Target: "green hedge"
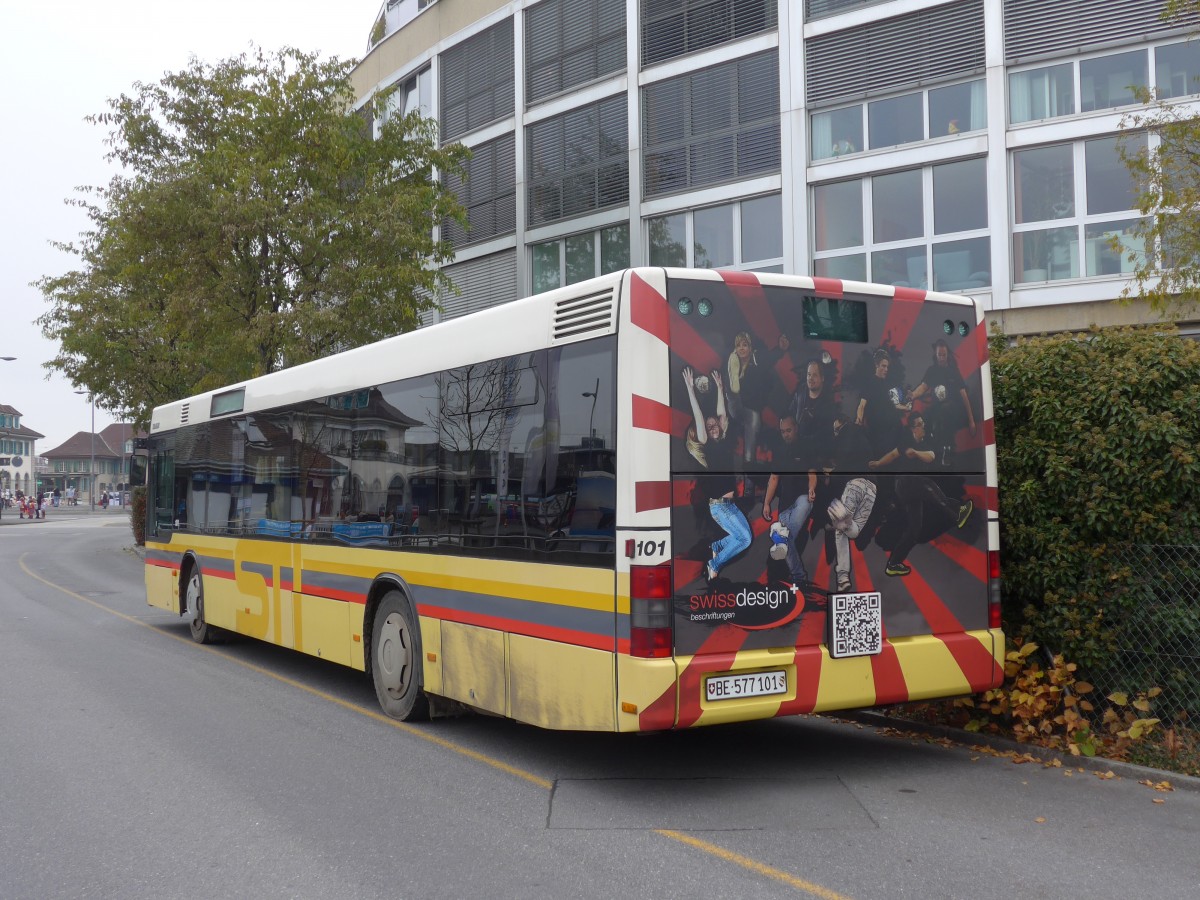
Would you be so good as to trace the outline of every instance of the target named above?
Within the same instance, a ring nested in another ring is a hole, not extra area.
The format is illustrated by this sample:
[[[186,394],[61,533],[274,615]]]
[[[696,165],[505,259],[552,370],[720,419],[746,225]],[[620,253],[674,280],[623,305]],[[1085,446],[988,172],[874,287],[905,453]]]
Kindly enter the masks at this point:
[[[1128,563],[1134,545],[1200,545],[1200,344],[1160,325],[1018,340],[1013,346],[1001,335],[992,340],[992,364],[999,477],[1005,624],[1010,633],[1029,635],[1091,671],[1112,673],[1116,651],[1135,639],[1121,632],[1132,619],[1156,634],[1174,633],[1180,629],[1178,604],[1148,604],[1147,584]]]

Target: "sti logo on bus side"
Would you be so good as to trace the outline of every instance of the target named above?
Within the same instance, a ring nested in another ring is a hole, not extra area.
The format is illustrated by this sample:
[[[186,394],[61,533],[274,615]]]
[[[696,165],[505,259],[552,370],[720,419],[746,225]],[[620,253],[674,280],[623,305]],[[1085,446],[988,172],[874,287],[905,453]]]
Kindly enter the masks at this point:
[[[773,587],[756,584],[738,589],[710,593],[692,594],[688,599],[689,620],[698,621],[726,622],[747,630],[763,630],[778,627],[795,619],[804,609],[803,592],[799,585],[787,582],[780,582],[781,587]]]

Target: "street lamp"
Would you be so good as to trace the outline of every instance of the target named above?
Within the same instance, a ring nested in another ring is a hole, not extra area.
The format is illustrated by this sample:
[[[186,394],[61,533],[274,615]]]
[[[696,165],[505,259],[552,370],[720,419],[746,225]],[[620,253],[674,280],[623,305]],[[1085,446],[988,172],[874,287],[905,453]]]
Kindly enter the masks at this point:
[[[589,418],[589,444],[594,435],[594,430],[593,426],[596,403],[598,395],[599,383],[599,378],[597,378],[594,391],[590,392],[583,392],[582,396],[586,398],[590,397],[592,400],[591,412]]]
[[[597,377],[594,391],[590,392],[583,392],[582,396],[586,398],[590,397],[592,401],[591,409],[589,417],[589,426],[588,439],[589,453],[588,455],[589,465],[594,468],[594,443],[595,443],[593,422],[599,386],[599,378]]]
[[[73,392],[80,395],[87,395],[91,405],[91,453],[89,465],[89,515],[94,511],[95,501],[95,408],[94,395],[88,391],[77,391]]]

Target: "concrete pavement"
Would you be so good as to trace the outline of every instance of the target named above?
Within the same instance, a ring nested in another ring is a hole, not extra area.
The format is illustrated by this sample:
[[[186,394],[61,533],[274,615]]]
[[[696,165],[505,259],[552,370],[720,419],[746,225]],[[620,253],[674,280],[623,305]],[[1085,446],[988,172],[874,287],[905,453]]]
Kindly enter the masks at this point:
[[[72,507],[67,506],[51,507],[46,511],[45,519],[37,519],[21,518],[17,507],[5,507],[0,514],[0,526],[19,525],[35,525],[43,522],[55,520],[84,519],[90,517],[101,518],[108,518],[120,516],[127,518],[129,513],[128,507],[110,507],[106,509],[97,508],[92,511],[83,505]]]

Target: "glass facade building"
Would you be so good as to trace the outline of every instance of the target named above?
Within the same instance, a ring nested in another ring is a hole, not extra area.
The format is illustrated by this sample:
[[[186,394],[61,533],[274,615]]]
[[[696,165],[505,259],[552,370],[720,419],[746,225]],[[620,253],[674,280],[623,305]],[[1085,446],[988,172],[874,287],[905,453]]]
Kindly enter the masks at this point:
[[[420,110],[437,121],[443,142],[460,141],[473,149],[467,178],[450,184],[468,210],[469,228],[450,222],[443,231],[457,252],[447,271],[461,290],[425,321],[454,316],[631,265],[718,267],[859,279],[975,295],[1010,334],[1133,321],[1143,311],[1116,304],[1138,262],[1153,253],[1135,233],[1137,191],[1117,152],[1153,148],[1156,137],[1127,129],[1142,88],[1187,105],[1200,102],[1200,49],[1195,20],[1162,20],[1159,0],[806,0],[426,0],[386,3],[366,55],[353,74],[360,105],[391,88],[390,111]]]

